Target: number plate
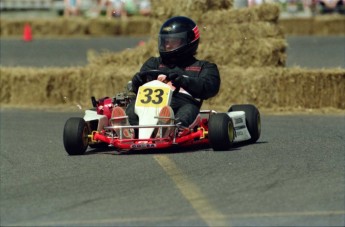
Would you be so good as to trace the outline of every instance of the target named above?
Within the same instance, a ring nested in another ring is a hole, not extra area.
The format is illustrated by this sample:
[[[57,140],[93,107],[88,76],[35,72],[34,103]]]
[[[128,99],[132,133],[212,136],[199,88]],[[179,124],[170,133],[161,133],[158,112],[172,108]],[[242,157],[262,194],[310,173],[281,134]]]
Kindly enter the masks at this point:
[[[136,102],[136,106],[147,107],[153,107],[157,108],[162,107],[168,105],[170,88],[166,87],[155,87],[143,86],[139,88],[139,89]]]

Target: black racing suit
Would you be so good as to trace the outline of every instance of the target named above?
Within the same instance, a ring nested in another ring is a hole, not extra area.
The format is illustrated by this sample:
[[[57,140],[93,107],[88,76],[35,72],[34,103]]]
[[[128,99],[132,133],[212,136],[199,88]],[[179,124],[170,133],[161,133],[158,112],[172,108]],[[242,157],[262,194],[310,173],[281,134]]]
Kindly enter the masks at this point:
[[[173,95],[171,105],[175,115],[176,123],[180,122],[182,126],[188,127],[194,121],[198,114],[203,101],[214,96],[218,93],[220,86],[220,75],[216,64],[205,61],[197,60],[196,58],[192,57],[188,59],[184,59],[183,63],[180,63],[176,65],[168,66],[162,63],[161,57],[152,57],[143,64],[140,70],[141,72],[156,69],[166,72],[166,76],[173,72],[180,73],[178,74],[188,76],[186,86],[182,86],[183,89],[189,93],[189,94],[182,93],[180,92]],[[129,122],[132,125],[138,125],[139,121],[137,116],[134,111],[134,107],[135,101],[132,101],[125,111],[128,116]],[[158,78],[148,78],[146,82],[157,79]],[[137,92],[137,88],[133,89]]]

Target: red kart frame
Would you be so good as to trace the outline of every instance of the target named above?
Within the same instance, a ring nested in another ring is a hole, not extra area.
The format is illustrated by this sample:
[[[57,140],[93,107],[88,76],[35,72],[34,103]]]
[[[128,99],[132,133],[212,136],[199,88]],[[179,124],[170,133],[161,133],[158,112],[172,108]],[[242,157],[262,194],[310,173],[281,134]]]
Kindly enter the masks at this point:
[[[178,129],[179,126],[175,125],[156,125],[134,126],[107,126],[101,131],[93,131],[89,137],[90,141],[94,143],[104,142],[116,148],[123,150],[131,150],[154,149],[161,149],[171,147],[175,145],[183,146],[187,146],[205,144],[209,143],[207,136],[208,132],[207,118],[203,118],[198,123],[195,131],[191,128],[186,128],[182,131],[181,136],[179,136]],[[160,138],[138,139],[125,139],[121,138],[122,136],[121,130],[126,129],[138,129],[141,128],[158,128],[160,131],[164,128],[174,128],[174,135],[165,138],[159,137]],[[120,137],[114,136],[114,133],[110,134],[108,133],[115,129],[120,129]],[[205,111],[202,111],[199,113],[211,115],[214,111],[209,110]]]

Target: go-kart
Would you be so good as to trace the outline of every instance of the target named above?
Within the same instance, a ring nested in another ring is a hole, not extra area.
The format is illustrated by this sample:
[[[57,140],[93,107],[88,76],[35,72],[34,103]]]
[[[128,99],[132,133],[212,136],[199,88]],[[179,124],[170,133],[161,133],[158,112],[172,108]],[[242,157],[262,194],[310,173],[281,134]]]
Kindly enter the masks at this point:
[[[235,143],[254,143],[259,139],[261,131],[261,125],[260,114],[257,108],[251,104],[231,106],[227,112],[220,113],[213,110],[201,110],[194,122],[188,128],[174,122],[177,119],[168,119],[167,124],[159,124],[160,116],[157,115],[163,107],[170,104],[174,92],[178,92],[180,88],[172,89],[169,85],[158,80],[152,80],[139,87],[135,104],[135,112],[139,118],[139,125],[117,125],[112,123],[117,120],[126,120],[127,116],[115,117],[112,114],[113,110],[120,107],[124,109],[134,100],[135,94],[131,92],[130,82],[125,91],[117,94],[111,98],[107,97],[96,100],[95,96],[91,98],[93,109],[86,110],[83,118],[79,117],[74,117],[67,120],[64,127],[63,136],[63,141],[66,152],[70,155],[80,155],[84,154],[88,147],[93,148],[101,148],[112,147],[120,152],[125,152],[131,150],[162,149],[181,146],[206,145],[212,147],[214,151],[227,150]],[[152,70],[140,73],[142,77],[163,74],[161,70]],[[123,136],[124,130],[130,130],[132,137],[128,138]],[[169,130],[168,134],[162,132]]]

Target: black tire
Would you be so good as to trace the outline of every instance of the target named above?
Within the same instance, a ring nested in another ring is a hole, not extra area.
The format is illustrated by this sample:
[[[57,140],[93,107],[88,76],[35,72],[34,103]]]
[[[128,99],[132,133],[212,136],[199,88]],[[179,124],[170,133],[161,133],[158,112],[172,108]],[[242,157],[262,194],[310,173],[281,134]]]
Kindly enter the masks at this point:
[[[255,143],[260,137],[261,133],[261,119],[259,110],[253,105],[249,104],[244,104],[242,105],[234,105],[229,108],[228,112],[237,111],[243,111],[245,112],[246,120],[246,124],[249,132],[251,136],[251,139],[247,142],[251,143]]]
[[[211,114],[208,124],[208,137],[210,145],[213,149],[213,150],[217,151],[228,150],[232,145],[235,136],[233,124],[231,118],[225,113],[220,113],[212,115]]]
[[[64,146],[66,151],[69,155],[80,155],[84,154],[88,146],[88,139],[89,129],[84,119],[82,118],[71,118],[66,121],[64,128],[63,137]]]

